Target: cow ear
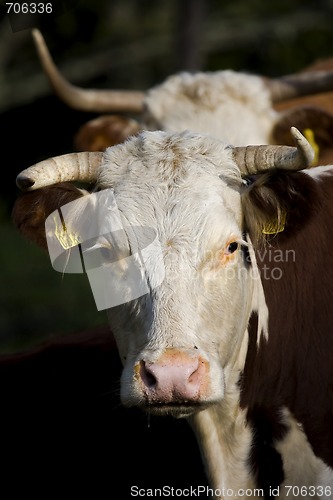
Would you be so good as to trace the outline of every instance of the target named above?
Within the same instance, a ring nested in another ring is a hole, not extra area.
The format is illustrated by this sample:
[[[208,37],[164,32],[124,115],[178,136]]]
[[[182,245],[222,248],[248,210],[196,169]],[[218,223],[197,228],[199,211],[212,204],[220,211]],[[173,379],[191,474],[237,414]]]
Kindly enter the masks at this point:
[[[274,239],[280,241],[291,236],[304,227],[312,216],[320,207],[320,199],[316,182],[312,177],[303,172],[281,171],[277,170],[244,179],[245,186],[242,195],[242,201],[245,229],[250,235],[253,242],[258,245]]]
[[[333,156],[333,114],[319,107],[314,106],[302,105],[282,112],[272,131],[272,139],[274,143],[293,146],[294,142],[290,130],[292,126],[298,128],[312,143],[317,152],[316,164],[322,165],[327,164],[332,164]]]
[[[45,231],[45,220],[52,212],[58,209],[62,206],[84,195],[89,193],[76,187],[70,183],[60,183],[51,186],[24,193],[16,200],[12,212],[12,219],[15,225],[23,236],[32,241],[42,248],[47,249],[47,245]]]
[[[74,138],[74,146],[76,151],[103,151],[108,147],[124,142],[129,137],[138,133],[141,129],[141,128],[138,122],[132,119],[116,115],[102,115],[87,122],[80,127]]]

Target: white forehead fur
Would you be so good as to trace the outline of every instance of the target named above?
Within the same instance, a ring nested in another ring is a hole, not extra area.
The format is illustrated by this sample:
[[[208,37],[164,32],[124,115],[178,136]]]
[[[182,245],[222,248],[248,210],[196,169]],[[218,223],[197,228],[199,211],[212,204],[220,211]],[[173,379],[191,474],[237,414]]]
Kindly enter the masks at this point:
[[[146,127],[153,129],[159,128],[172,131],[192,130],[196,132],[209,134],[233,145],[266,144],[270,142],[270,132],[278,114],[273,109],[269,91],[262,78],[247,74],[227,70],[223,71],[190,74],[185,72],[169,77],[164,83],[151,89],[147,94],[145,100],[146,111],[145,120]]]
[[[186,131],[181,133],[172,133],[161,131],[145,131],[136,136],[131,137],[121,144],[106,149],[103,162],[97,183],[101,187],[108,187],[115,184],[126,175],[130,175],[132,179],[136,179],[138,185],[146,183],[153,184],[157,182],[163,184],[178,181],[182,178],[184,182],[191,176],[195,176],[197,185],[198,175],[201,181],[201,176],[215,176],[222,175],[232,181],[241,181],[240,172],[232,157],[232,148],[224,143],[212,137]],[[190,185],[194,181],[190,178]]]
[[[214,219],[224,214],[223,218],[233,220],[238,227],[241,223],[240,193],[234,187],[242,184],[239,170],[232,157],[232,149],[216,139],[187,132],[176,134],[159,131],[145,132],[130,138],[124,143],[107,149],[104,154],[104,160],[97,183],[100,188],[113,188],[119,209],[127,216],[129,224],[157,223],[159,233],[167,225],[169,233],[176,224],[180,225],[183,218],[183,227],[199,229],[195,225],[200,221],[204,225],[203,217]],[[169,234],[165,238],[173,236]]]

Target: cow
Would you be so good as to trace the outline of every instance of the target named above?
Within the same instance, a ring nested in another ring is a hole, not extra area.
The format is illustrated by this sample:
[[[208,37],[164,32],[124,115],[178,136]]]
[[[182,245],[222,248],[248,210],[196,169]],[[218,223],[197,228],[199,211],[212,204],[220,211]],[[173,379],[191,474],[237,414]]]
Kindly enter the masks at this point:
[[[257,498],[331,498],[333,484],[332,375],[332,294],[331,237],[333,166],[310,167],[313,162],[313,149],[299,131],[293,127],[291,131],[296,146],[256,145],[234,146],[213,136],[190,131],[143,131],[100,153],[74,153],[42,161],[19,174],[16,185],[27,193],[17,200],[13,213],[14,222],[23,234],[46,249],[50,237],[60,238],[56,218],[61,208],[63,229],[72,243],[62,264],[64,273],[76,247],[85,263],[98,253],[102,281],[106,276],[106,305],[125,274],[129,289],[128,300],[107,307],[109,322],[118,347],[122,368],[120,396],[124,407],[141,409],[153,415],[187,419],[196,437],[209,483],[211,496],[224,499]],[[128,277],[129,258],[138,259],[140,244],[146,246],[144,228],[155,243],[154,250],[145,253],[147,260],[136,276],[147,284],[147,292],[134,296],[134,284]],[[80,244],[82,219],[92,228],[103,225],[103,234]],[[111,236],[112,207],[116,207],[123,228],[119,242]],[[107,282],[110,275],[117,277],[111,284]],[[94,213],[94,220],[89,221],[89,213]]]
[[[81,111],[103,113],[103,115],[82,125],[74,138],[74,143],[76,151],[102,151],[107,146],[122,142],[125,137],[136,133],[140,130],[152,130],[181,131],[189,129],[195,132],[206,133],[235,145],[258,144],[278,144],[293,145],[293,139],[289,129],[294,126],[313,137],[312,144],[319,148],[316,163],[321,165],[333,163],[331,144],[333,136],[333,117],[331,101],[331,94],[324,93],[333,89],[333,71],[331,66],[317,65],[300,73],[275,79],[229,70],[191,73],[183,72],[170,76],[163,82],[144,92],[82,89],[67,82],[56,68],[41,33],[37,30],[33,30],[33,37],[43,68],[56,94],[68,105]],[[139,115],[139,120],[120,115],[104,115],[108,112]],[[310,98],[311,94],[319,94]],[[228,121],[229,127],[224,126]]]

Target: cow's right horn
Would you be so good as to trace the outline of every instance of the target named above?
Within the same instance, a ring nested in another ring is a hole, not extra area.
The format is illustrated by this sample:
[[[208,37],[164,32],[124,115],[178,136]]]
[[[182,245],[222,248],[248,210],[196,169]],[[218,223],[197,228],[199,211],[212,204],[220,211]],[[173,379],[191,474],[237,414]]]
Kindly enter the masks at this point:
[[[82,152],[80,153],[71,153],[44,160],[24,170],[17,176],[16,183],[19,188],[23,191],[30,191],[61,182],[70,181],[74,180],[91,183],[95,182],[98,176],[99,169],[101,165],[103,156],[103,152]]]
[[[333,70],[328,71],[312,71],[289,75],[274,79],[264,78],[265,82],[270,92],[272,102],[277,103],[286,100],[306,95],[312,95],[325,92],[329,92],[333,90]]]
[[[291,127],[291,133],[295,141],[296,147],[273,145],[266,145],[239,147],[233,147],[233,155],[242,175],[243,176],[260,173],[265,171],[274,169],[293,170],[300,170],[309,167],[313,162],[315,154],[313,148],[307,140],[296,127]]]

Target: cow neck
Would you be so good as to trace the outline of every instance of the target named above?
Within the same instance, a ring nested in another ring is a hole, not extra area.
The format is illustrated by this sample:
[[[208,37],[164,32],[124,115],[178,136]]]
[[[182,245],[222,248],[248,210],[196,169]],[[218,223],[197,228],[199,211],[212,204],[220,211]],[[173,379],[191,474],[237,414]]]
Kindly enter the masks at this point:
[[[228,383],[229,388],[222,401],[192,416],[188,420],[196,436],[210,485],[215,494],[214,498],[225,499],[233,498],[237,500],[242,498],[242,490],[250,489],[254,491],[255,485],[249,470],[248,461],[252,439],[251,431],[246,422],[246,411],[241,408],[239,402],[240,397],[239,378],[239,370],[235,369],[229,378]]]
[[[249,332],[246,328],[238,349],[236,349],[233,357],[224,369],[226,390],[222,400],[203,411],[193,415],[188,420],[196,436],[211,487],[218,493],[214,496],[222,500],[239,500],[244,497],[244,491],[249,490],[253,492],[252,498],[256,498],[255,493],[256,489],[255,482],[250,470],[249,460],[252,443],[252,433],[247,421],[247,414],[246,409],[240,406],[241,377],[244,369],[249,343]],[[268,338],[268,311],[261,280],[258,272],[257,263],[251,243],[249,249],[254,274],[251,310],[249,318],[256,312],[257,318],[257,343],[262,337]],[[228,489],[232,494],[227,494]]]

